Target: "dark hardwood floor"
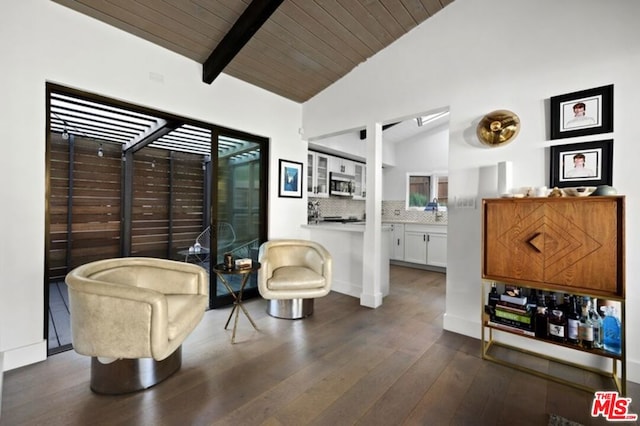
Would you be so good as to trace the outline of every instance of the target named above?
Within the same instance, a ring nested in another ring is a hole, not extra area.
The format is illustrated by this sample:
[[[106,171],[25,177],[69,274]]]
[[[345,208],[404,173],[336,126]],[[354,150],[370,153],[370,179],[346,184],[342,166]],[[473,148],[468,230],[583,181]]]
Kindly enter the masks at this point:
[[[439,273],[394,266],[391,270],[391,292],[379,309],[360,307],[358,299],[334,293],[315,301],[315,315],[303,320],[291,321],[272,318],[265,314],[266,302],[258,298],[245,304],[261,330],[255,332],[245,317],[240,317],[235,346],[230,343],[231,331],[222,329],[231,308],[207,311],[202,322],[183,345],[183,368],[166,381],[146,391],[122,396],[103,396],[92,393],[88,387],[90,359],[70,351],[51,356],[46,361],[5,373],[1,425],[413,425],[547,425],[549,413],[554,413],[584,424],[608,424],[603,418],[590,418],[592,394],[482,360],[479,340],[444,331],[442,325],[445,302],[445,276]],[[634,398],[630,411],[640,413],[640,386],[629,383],[628,396]]]
[[[70,326],[69,303],[67,286],[64,281],[49,283],[48,326],[48,354],[51,355],[67,350],[71,348],[71,333]]]

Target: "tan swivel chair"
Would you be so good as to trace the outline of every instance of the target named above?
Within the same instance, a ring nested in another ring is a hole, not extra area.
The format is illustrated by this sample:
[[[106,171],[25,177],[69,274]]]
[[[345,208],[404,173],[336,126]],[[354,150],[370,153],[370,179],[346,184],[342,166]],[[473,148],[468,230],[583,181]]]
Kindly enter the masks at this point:
[[[259,261],[262,267],[258,272],[258,288],[262,297],[269,300],[267,311],[269,315],[280,318],[295,319],[307,317],[313,313],[314,299],[328,294],[331,288],[332,274],[332,258],[329,252],[321,245],[312,241],[286,239],[288,240],[273,240],[263,243],[259,250]]]
[[[163,259],[130,257],[103,260],[89,263],[75,268],[66,277],[69,293],[72,340],[74,351],[92,357],[91,376],[91,389],[98,393],[117,394],[130,392],[147,388],[158,383],[177,371],[181,365],[181,344],[201,320],[207,306],[209,281],[207,272],[197,265]]]

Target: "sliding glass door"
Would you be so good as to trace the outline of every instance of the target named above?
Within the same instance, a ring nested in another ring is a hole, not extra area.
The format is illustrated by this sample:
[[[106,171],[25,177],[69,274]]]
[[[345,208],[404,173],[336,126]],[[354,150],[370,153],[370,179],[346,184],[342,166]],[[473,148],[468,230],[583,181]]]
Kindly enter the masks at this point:
[[[231,253],[234,259],[247,258],[257,262],[259,245],[267,239],[267,193],[268,139],[230,131],[219,131],[211,136],[217,140],[217,152],[212,153],[212,173],[213,177],[211,218],[212,242],[215,252],[211,254],[211,267],[223,262],[224,253]],[[211,283],[210,304],[213,308],[233,303],[233,298],[211,270]],[[244,293],[243,298],[258,296],[257,285],[257,272],[249,277]],[[235,291],[240,284],[240,275],[226,277]]]

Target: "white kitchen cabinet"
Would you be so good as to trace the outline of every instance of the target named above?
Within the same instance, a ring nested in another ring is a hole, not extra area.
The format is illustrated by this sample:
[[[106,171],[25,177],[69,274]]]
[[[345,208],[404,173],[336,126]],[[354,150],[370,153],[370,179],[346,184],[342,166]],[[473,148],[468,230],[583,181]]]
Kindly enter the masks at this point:
[[[399,224],[395,223],[390,225],[391,227],[391,240],[390,255],[390,259],[404,261],[404,239],[405,229],[404,224]]]
[[[329,166],[330,156],[319,152],[309,151],[308,153],[307,170],[307,190],[308,196],[323,198],[329,196]]]
[[[358,162],[354,162],[355,182],[355,186],[353,195],[354,199],[366,199],[366,165]]]
[[[427,240],[428,244],[427,253],[427,265],[443,267],[447,267],[447,234],[441,233],[427,233]]]
[[[354,176],[355,174],[355,162],[351,160],[345,159],[340,157],[336,157],[330,156],[329,168],[331,172]]]
[[[405,224],[404,241],[404,261],[424,265],[440,267],[446,268],[447,260],[447,237],[446,230],[436,226],[413,224]]]
[[[427,233],[418,231],[405,230],[405,238],[404,261],[419,264],[426,264],[427,258]]]

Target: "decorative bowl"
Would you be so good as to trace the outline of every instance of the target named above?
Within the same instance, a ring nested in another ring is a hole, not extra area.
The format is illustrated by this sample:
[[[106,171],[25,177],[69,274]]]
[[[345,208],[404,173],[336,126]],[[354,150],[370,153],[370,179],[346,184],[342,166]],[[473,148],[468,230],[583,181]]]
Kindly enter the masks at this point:
[[[582,187],[564,188],[563,189],[563,190],[567,196],[588,196],[596,190],[596,187],[590,187],[580,186]]]
[[[616,195],[617,193],[616,189],[608,185],[600,185],[602,186],[598,186],[594,193],[591,195],[598,196],[607,196]]]

